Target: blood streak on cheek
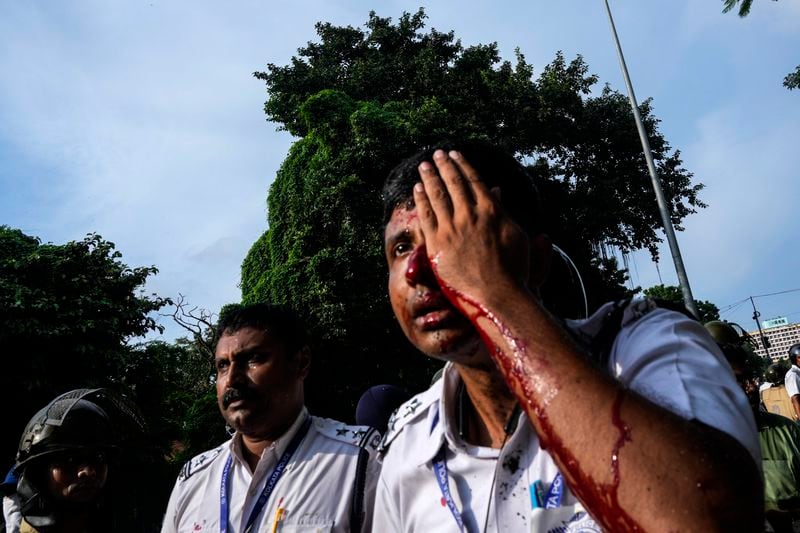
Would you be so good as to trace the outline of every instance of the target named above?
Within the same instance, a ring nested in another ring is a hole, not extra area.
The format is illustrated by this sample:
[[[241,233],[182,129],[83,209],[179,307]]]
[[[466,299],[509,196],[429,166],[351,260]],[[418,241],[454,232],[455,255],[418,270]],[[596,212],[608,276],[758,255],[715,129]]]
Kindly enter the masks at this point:
[[[599,483],[581,468],[580,463],[555,432],[546,412],[547,405],[558,393],[558,386],[537,376],[538,370],[547,368],[547,364],[527,357],[526,343],[518,337],[487,308],[469,296],[447,285],[438,273],[438,257],[431,257],[430,262],[432,270],[444,294],[474,325],[492,357],[502,368],[503,375],[517,384],[523,395],[517,399],[536,414],[541,431],[539,435],[541,448],[550,450],[566,467],[565,475],[572,490],[605,528],[611,531],[645,531],[620,505],[618,499],[618,491],[620,482],[619,453],[624,444],[631,440],[630,429],[621,417],[621,407],[625,391],[619,391],[612,408],[612,423],[620,432],[612,451],[611,464],[612,478],[611,483]],[[500,347],[494,343],[479,321],[480,317],[486,319],[496,327],[511,350],[511,357]]]

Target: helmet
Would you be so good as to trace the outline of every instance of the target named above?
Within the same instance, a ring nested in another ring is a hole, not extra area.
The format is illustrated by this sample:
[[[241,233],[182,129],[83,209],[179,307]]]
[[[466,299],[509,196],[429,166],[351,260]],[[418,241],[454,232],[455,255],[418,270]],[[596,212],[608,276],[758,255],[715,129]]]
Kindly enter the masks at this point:
[[[705,327],[717,343],[721,345],[733,345],[742,343],[742,338],[736,330],[730,323],[718,320],[714,320],[705,324]]]
[[[95,403],[86,399],[72,391],[56,398],[34,415],[23,432],[16,457],[16,470],[20,471],[33,460],[57,452],[86,447],[101,448],[112,448],[112,436],[111,423],[105,410]]]
[[[764,374],[764,378],[767,382],[775,384],[783,383],[786,372],[786,368],[779,363],[770,364]]]
[[[788,355],[789,359],[791,360],[793,364],[796,363],[798,355],[800,355],[800,344],[794,344],[789,348]]]

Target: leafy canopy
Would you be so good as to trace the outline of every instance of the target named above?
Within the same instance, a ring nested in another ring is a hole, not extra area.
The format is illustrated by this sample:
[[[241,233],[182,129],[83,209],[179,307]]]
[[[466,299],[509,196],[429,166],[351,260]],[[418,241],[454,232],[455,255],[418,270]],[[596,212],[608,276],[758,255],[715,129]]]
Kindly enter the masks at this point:
[[[625,274],[608,251],[613,248],[626,252],[644,247],[657,254],[660,220],[627,98],[608,86],[593,94],[597,80],[580,56],[568,62],[561,53],[537,75],[518,50],[513,61],[501,60],[496,43],[465,46],[452,33],[425,28],[425,12],[405,13],[395,22],[371,12],[364,29],[316,24],[318,40],[302,47],[286,66],[272,64],[254,76],[265,82],[269,95],[264,108],[268,119],[298,138],[276,176],[268,196],[268,230],[253,245],[242,265],[242,301],[273,301],[291,304],[307,315],[324,352],[314,363],[326,380],[320,389],[333,390],[352,405],[359,391],[384,380],[419,389],[427,383],[430,367],[424,358],[409,355],[408,344],[394,324],[385,293],[386,278],[380,222],[380,186],[389,169],[420,146],[446,138],[481,138],[502,146],[526,162],[545,199],[548,232],[579,266],[592,309],[608,298],[625,294]],[[660,133],[649,100],[640,106],[676,225],[702,204],[697,196],[703,185],[694,185],[680,158]],[[574,285],[568,298],[560,281],[545,290],[553,308],[568,315],[579,299]],[[316,389],[312,384],[305,389],[313,397]],[[335,413],[347,418],[352,411]]]

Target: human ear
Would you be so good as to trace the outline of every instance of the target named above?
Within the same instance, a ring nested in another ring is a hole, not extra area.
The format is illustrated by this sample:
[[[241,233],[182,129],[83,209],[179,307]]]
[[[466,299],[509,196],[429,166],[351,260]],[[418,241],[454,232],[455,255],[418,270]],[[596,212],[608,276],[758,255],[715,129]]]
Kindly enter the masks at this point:
[[[309,346],[304,346],[296,353],[296,361],[298,377],[302,379],[306,378],[310,370],[311,360],[311,352]]]

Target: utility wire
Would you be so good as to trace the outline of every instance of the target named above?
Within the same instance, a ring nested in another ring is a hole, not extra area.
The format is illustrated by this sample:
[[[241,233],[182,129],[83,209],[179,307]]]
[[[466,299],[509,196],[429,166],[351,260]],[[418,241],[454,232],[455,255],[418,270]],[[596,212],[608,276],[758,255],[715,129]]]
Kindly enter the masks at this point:
[[[729,310],[731,310],[741,305],[749,300],[749,298],[744,298],[746,299],[741,300],[720,308],[720,312],[725,312]]]
[[[750,300],[748,299],[747,299],[732,305],[726,308],[722,309],[719,311],[720,315],[727,314],[732,312],[736,310]]]
[[[787,290],[751,296],[723,307],[720,310],[721,313],[730,310],[735,307],[740,305],[745,302],[746,302],[751,298],[759,298],[772,296],[796,292],[800,291],[800,288],[796,288]]]
[[[792,289],[788,290],[764,294],[751,296],[754,298],[764,297],[778,295],[783,294],[800,291],[800,288],[795,288],[797,289]]]

